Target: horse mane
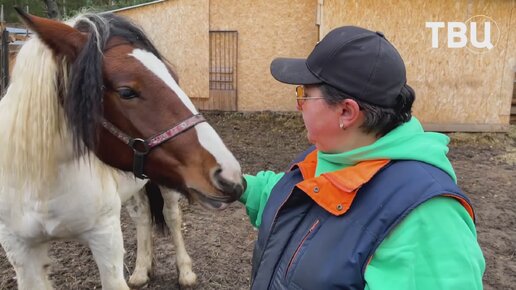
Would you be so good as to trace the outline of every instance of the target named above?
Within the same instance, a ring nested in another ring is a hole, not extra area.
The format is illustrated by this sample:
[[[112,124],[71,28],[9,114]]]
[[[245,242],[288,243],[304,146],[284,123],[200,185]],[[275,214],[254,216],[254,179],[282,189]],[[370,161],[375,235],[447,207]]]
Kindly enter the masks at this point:
[[[0,154],[0,186],[7,186],[6,181],[13,186],[40,185],[44,182],[52,182],[57,175],[59,163],[67,160],[57,160],[63,156],[78,157],[94,148],[97,138],[96,125],[102,114],[102,105],[104,82],[102,71],[102,62],[103,52],[110,37],[119,36],[139,47],[155,54],[158,58],[163,59],[154,46],[140,28],[121,17],[108,13],[98,14],[86,13],[77,16],[67,23],[90,35],[84,48],[73,63],[65,58],[55,57],[52,51],[36,36],[27,41],[18,53],[11,77],[11,82],[4,97],[0,103],[0,132],[2,136]],[[91,164],[97,167],[104,167],[101,163],[97,165]]]
[[[3,134],[5,139],[1,141],[3,147],[0,151],[0,176],[3,182],[9,181],[19,186],[23,184],[38,182],[55,175],[57,171],[57,153],[66,150],[64,141],[67,131],[63,113],[56,96],[65,89],[60,79],[66,82],[67,66],[63,62],[59,62],[53,57],[53,53],[36,36],[25,43],[19,52],[12,73],[11,81],[6,93],[0,104],[0,120],[6,120],[0,124],[0,134]],[[18,178],[23,178],[23,180],[14,180]]]

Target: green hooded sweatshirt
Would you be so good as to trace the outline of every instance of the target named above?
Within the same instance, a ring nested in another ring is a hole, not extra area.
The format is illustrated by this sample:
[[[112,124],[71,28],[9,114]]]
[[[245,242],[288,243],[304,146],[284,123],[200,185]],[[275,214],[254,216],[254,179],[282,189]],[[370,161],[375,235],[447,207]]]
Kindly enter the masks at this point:
[[[482,278],[485,268],[485,262],[477,240],[475,225],[465,208],[456,199],[445,197],[436,197],[417,207],[387,236],[376,251],[365,271],[366,289],[374,290],[435,289],[482,289]],[[447,157],[449,139],[446,135],[424,131],[419,121],[414,116],[410,121],[399,126],[372,144],[339,154],[318,153],[316,176],[355,165],[361,161],[381,159],[400,160],[414,160],[427,163],[446,171],[456,183],[456,177],[452,166]],[[246,175],[247,188],[240,201],[245,204],[251,223],[256,227],[260,227],[263,211],[271,191],[284,174],[270,171],[261,171],[256,176]]]

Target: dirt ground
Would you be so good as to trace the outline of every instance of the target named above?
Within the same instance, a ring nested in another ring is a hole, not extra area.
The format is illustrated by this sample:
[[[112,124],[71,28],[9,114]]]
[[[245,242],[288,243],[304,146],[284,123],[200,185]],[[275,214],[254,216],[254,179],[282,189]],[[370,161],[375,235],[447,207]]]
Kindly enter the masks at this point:
[[[478,235],[487,263],[487,269],[484,278],[485,289],[516,289],[516,126],[512,126],[508,134],[451,134],[452,139],[450,156],[458,176],[459,185],[469,195],[476,210]],[[248,289],[251,258],[256,231],[250,226],[242,204],[234,204],[222,212],[210,212],[197,205],[188,206],[185,201],[183,205],[184,215],[184,234],[187,248],[194,262],[194,270],[198,276],[198,289]],[[254,173],[260,170],[284,170],[294,156],[308,146],[299,114],[245,113],[205,113],[206,117],[216,129],[240,162],[245,173]],[[57,289],[101,289],[97,268],[88,249],[78,243],[60,241],[52,243],[51,252],[52,264],[51,277]],[[155,234],[155,268],[153,280],[145,289],[179,289],[174,261],[175,254],[170,237]],[[133,270],[135,259],[135,229],[128,216],[124,210],[122,217],[126,251],[126,274]],[[0,249],[0,289],[15,289],[15,274],[7,260],[4,252]]]

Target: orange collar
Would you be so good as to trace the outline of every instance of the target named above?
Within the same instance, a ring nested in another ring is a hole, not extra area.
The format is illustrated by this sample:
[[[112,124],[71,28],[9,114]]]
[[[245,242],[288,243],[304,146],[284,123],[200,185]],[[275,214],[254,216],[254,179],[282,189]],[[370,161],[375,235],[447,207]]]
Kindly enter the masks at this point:
[[[317,163],[317,150],[312,151],[303,161],[297,164],[300,170],[304,180],[296,185],[308,195],[320,206],[334,215],[338,216],[344,214],[350,207],[358,191],[362,185],[366,183],[382,168],[391,160],[378,160],[364,161],[347,168],[333,172],[323,174],[315,178],[315,174]]]

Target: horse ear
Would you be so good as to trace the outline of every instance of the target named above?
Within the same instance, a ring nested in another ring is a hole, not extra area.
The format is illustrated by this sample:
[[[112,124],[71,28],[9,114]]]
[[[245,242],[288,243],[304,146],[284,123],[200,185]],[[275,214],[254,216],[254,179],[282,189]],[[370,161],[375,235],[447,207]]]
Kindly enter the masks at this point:
[[[27,13],[18,7],[15,7],[16,10],[23,22],[32,30],[37,34],[39,38],[53,50],[56,55],[66,56],[74,61],[84,46],[87,40],[87,36],[82,33],[78,30],[61,22],[45,18],[35,16]]]

